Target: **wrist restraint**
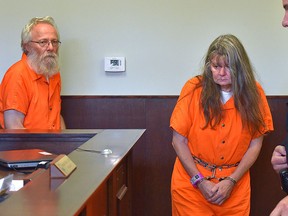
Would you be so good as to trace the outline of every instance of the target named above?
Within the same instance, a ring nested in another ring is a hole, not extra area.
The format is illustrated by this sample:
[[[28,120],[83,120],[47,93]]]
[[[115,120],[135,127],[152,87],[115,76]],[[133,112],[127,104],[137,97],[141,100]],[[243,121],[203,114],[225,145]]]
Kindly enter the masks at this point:
[[[190,182],[191,180],[192,185],[196,188],[197,188],[197,185],[203,181],[204,180],[205,180],[204,176],[200,173],[199,173],[195,175],[191,178]]]

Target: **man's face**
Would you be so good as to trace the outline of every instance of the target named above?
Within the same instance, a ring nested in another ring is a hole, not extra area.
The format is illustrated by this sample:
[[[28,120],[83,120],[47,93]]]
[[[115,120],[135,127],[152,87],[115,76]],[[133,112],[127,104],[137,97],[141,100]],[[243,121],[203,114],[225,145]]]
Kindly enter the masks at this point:
[[[31,40],[28,45],[28,57],[32,67],[37,73],[42,74],[47,76],[51,76],[58,72],[59,68],[58,63],[58,50],[59,46],[57,32],[54,27],[49,24],[45,23],[40,23],[33,27],[31,34]]]
[[[284,27],[288,27],[288,0],[282,0],[284,11],[285,9],[285,13],[282,21],[282,26]]]

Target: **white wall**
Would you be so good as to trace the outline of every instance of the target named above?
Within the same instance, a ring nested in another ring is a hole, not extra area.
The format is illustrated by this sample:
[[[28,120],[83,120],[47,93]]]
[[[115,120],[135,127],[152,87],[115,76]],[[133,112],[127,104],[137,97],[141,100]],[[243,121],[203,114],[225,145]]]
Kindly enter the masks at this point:
[[[49,15],[53,16],[60,30],[62,44],[60,54],[61,58],[62,90],[62,95],[178,95],[185,81],[198,73],[202,59],[210,43],[219,35],[229,33],[236,35],[244,44],[258,75],[260,81],[266,91],[267,95],[288,95],[288,63],[287,59],[288,33],[281,25],[282,17],[284,13],[281,0],[244,0],[240,1],[232,0],[93,0],[0,0],[0,79],[10,66],[21,58],[20,35],[22,28],[32,17]],[[123,73],[113,74],[104,72],[104,56],[126,56],[127,71]]]

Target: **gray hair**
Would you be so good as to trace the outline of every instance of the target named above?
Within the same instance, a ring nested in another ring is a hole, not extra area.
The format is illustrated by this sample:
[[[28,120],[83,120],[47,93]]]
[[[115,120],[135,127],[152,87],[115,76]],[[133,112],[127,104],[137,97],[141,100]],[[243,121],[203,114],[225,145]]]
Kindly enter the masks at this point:
[[[253,135],[261,126],[265,126],[264,119],[259,104],[262,103],[254,74],[254,70],[247,53],[244,47],[240,41],[236,36],[229,34],[226,35],[222,35],[215,39],[209,47],[205,59],[204,71],[202,72],[203,78],[202,84],[203,88],[201,95],[201,104],[203,108],[206,122],[205,128],[210,125],[213,129],[220,123],[223,115],[223,110],[220,101],[220,90],[219,85],[214,82],[211,70],[211,62],[214,57],[218,58],[223,57],[228,62],[231,77],[233,97],[234,97],[234,105],[241,115],[243,126],[247,126]]]
[[[54,27],[57,33],[58,40],[60,40],[60,37],[57,26],[54,20],[51,16],[47,16],[43,17],[35,17],[30,20],[24,27],[21,34],[21,47],[24,53],[27,54],[27,50],[26,50],[25,46],[31,39],[31,31],[35,25],[39,24],[40,23],[45,23],[49,24]]]

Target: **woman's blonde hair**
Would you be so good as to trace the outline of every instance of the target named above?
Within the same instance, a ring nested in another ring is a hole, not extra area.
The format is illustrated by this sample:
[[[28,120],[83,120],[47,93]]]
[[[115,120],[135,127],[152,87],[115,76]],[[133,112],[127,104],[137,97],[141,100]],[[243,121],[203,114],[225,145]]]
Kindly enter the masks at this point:
[[[242,44],[236,36],[230,34],[222,35],[215,39],[210,45],[206,55],[202,76],[202,80],[199,85],[203,87],[201,95],[201,105],[203,109],[206,122],[204,129],[209,125],[213,128],[220,123],[223,113],[221,103],[221,99],[220,86],[214,82],[211,70],[211,60],[215,57],[223,57],[228,64],[230,71],[232,85],[231,89],[233,93],[234,101],[236,109],[240,112],[243,124],[249,127],[250,131],[253,133],[258,130],[259,126],[264,125],[263,117],[260,111],[259,105],[261,101],[256,82],[253,69],[248,56]]]

